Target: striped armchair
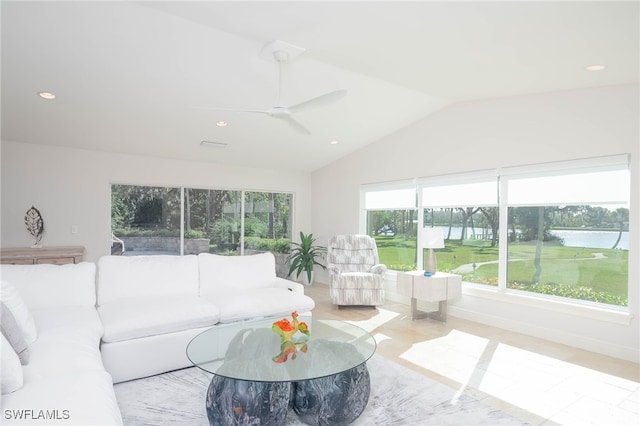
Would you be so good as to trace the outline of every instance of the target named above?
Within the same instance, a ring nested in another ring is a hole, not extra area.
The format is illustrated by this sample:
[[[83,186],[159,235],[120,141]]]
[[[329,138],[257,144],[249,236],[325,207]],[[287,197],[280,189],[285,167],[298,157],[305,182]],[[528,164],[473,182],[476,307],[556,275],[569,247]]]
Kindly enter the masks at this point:
[[[376,306],[384,303],[384,277],[387,267],[380,263],[375,239],[367,235],[338,235],[329,239],[327,250],[327,266],[331,279],[330,295],[332,303],[336,304],[340,307],[347,305],[367,305]]]

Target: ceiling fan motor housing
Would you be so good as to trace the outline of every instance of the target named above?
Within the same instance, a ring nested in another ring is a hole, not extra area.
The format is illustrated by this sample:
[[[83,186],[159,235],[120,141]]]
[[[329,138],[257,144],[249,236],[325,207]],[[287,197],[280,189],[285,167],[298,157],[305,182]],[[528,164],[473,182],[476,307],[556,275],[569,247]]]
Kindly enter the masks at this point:
[[[275,61],[280,63],[292,60],[294,59],[306,51],[306,49],[280,40],[275,40],[266,44],[261,51],[259,57],[265,60],[271,61]]]
[[[283,118],[287,117],[291,115],[291,111],[288,108],[280,106],[275,106],[277,107],[273,107],[269,112],[269,115],[275,118]]]

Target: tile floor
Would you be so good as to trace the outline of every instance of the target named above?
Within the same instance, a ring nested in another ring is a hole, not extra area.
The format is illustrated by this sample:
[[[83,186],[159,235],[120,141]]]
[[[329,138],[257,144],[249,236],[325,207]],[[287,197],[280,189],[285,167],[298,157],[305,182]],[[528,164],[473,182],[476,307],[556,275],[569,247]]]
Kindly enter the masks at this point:
[[[568,346],[449,316],[447,324],[430,319],[412,321],[409,314],[409,306],[401,303],[389,302],[375,309],[364,307],[354,307],[339,309],[329,301],[328,285],[315,283],[304,291],[317,302],[313,314],[352,322],[373,334],[378,344],[377,353],[429,377],[485,400],[486,402],[534,425],[640,425],[640,365]]]

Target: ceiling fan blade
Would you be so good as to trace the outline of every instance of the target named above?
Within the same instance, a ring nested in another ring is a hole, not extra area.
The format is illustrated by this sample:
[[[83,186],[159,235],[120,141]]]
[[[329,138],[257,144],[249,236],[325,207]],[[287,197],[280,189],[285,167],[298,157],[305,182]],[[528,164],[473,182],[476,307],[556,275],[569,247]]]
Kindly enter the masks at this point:
[[[311,99],[295,105],[288,108],[291,113],[296,113],[320,107],[336,102],[341,99],[347,94],[347,90],[337,90]]]
[[[266,110],[243,109],[233,108],[229,108],[209,107],[191,107],[195,109],[206,110],[228,111],[235,112],[260,113],[265,114],[270,114],[270,111]]]
[[[281,117],[277,117],[285,121],[295,130],[299,133],[307,135],[310,135],[310,131],[303,126],[291,117],[289,116],[285,116]]]

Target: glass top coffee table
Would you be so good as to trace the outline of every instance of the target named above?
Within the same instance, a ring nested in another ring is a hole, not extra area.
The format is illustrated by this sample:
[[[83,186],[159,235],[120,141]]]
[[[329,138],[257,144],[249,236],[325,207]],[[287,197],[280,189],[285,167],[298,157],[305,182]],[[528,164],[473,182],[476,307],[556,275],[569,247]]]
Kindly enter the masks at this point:
[[[371,389],[366,362],[375,352],[376,344],[372,336],[361,328],[342,321],[300,316],[297,321],[305,324],[308,335],[298,331],[286,340],[272,326],[280,317],[215,326],[195,337],[187,346],[187,355],[193,364],[204,370],[214,374],[207,393],[207,414],[211,425],[240,424],[257,424],[272,425],[285,424],[288,411],[291,407],[303,422],[310,424],[348,424],[355,420],[366,407]]]

